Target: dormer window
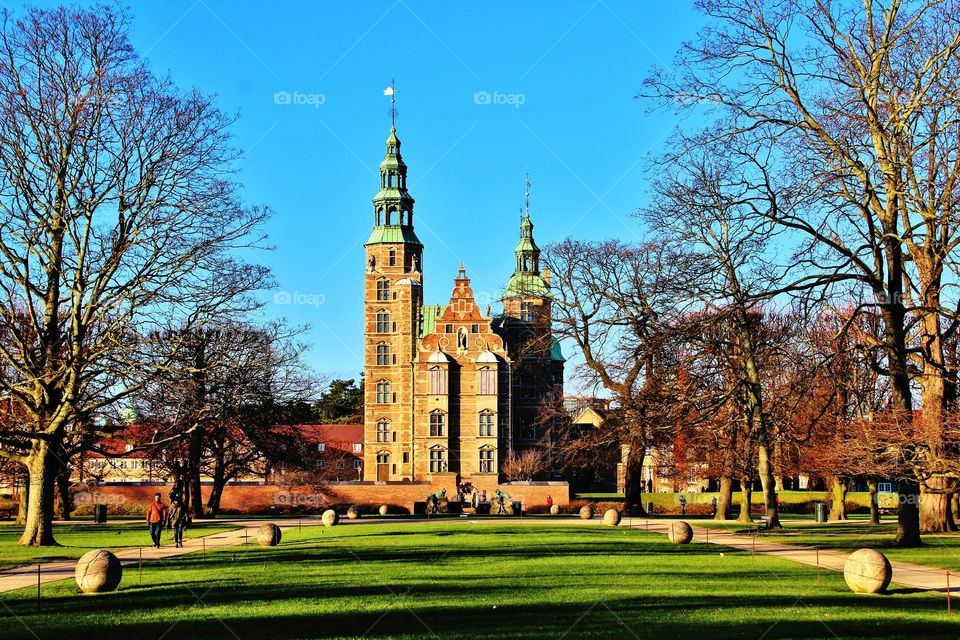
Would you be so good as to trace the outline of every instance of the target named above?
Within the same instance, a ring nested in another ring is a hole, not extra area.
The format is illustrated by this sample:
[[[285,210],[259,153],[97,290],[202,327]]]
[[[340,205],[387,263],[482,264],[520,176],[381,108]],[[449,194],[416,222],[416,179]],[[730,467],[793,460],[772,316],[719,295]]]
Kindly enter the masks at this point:
[[[520,309],[520,320],[523,322],[534,322],[534,311],[532,302],[521,302]]]

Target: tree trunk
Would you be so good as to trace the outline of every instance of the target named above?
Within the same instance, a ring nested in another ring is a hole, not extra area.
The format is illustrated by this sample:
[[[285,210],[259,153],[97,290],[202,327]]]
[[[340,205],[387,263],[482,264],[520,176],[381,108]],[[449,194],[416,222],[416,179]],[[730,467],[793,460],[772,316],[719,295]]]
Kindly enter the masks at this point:
[[[741,508],[737,522],[744,523],[752,523],[751,508],[752,486],[752,479],[744,476],[741,480],[740,502]]]
[[[225,485],[227,481],[225,470],[225,465],[222,451],[216,458],[211,492],[208,498],[206,512],[210,517],[214,518],[218,515],[220,508],[220,502]]]
[[[624,469],[624,485],[625,507],[629,513],[638,516],[646,515],[642,500],[644,482],[643,477],[643,463],[645,455],[645,447],[630,445]]]
[[[188,454],[189,458],[187,468],[185,472],[187,476],[188,488],[190,495],[190,503],[195,518],[201,518],[205,517],[203,505],[201,483],[201,462],[202,450],[201,431],[198,426],[190,435],[190,441]]]
[[[729,477],[721,477],[718,499],[717,510],[714,516],[714,520],[726,520],[730,519],[730,515],[733,496],[733,479]]]
[[[874,479],[868,479],[867,482],[870,498],[870,517],[869,524],[874,525],[880,524],[880,515],[878,501],[878,482]]]
[[[950,520],[952,525],[956,530],[957,526],[957,516],[960,515],[960,493],[955,492],[950,495]]]
[[[59,515],[61,520],[70,521],[73,507],[72,496],[70,489],[70,472],[69,467],[61,464],[56,476],[56,486],[59,497]]]
[[[30,481],[25,528],[18,544],[28,546],[58,546],[53,535],[54,489],[55,475],[59,462],[51,452],[48,444],[43,441],[36,441],[31,452],[29,469]]]
[[[935,477],[927,481],[929,488],[941,491],[936,493],[921,488],[920,516],[920,529],[922,533],[937,533],[950,532],[956,530],[951,526],[950,509],[947,478]]]
[[[919,511],[917,502],[919,501],[919,484],[915,481],[903,480],[899,482],[898,493],[899,502],[897,520],[898,518],[898,531],[894,541],[894,546],[905,548],[920,546],[922,542],[920,535]]]
[[[18,513],[15,524],[22,525],[26,524],[28,507],[29,493],[29,485],[30,479],[28,469],[24,468],[22,484],[20,488],[19,497]]]
[[[846,499],[848,488],[846,479],[833,475],[829,478],[830,499],[831,497],[828,521],[842,521],[847,519],[846,504]]]

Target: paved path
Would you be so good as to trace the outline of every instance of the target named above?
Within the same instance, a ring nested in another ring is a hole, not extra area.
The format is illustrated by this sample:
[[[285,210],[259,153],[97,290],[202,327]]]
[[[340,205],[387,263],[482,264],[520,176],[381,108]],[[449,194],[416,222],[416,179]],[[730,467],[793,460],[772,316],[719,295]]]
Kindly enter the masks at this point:
[[[747,552],[754,552],[828,570],[842,572],[848,553],[836,550],[819,550],[812,548],[766,541],[761,537],[738,534],[707,527],[692,525],[695,541],[719,545]],[[238,529],[185,540],[183,549],[171,546],[135,548],[127,548],[114,552],[123,565],[135,569],[142,556],[142,561],[159,560],[222,547],[240,546],[255,536],[255,530],[264,520],[234,520],[221,523],[237,525]],[[904,587],[925,590],[945,591],[949,588],[956,589],[960,581],[955,573],[951,575],[944,570],[903,562],[891,562],[894,582]],[[37,585],[37,564],[0,571],[0,593]],[[73,577],[77,560],[66,560],[40,564],[40,583],[44,584]],[[621,526],[666,534],[674,520],[631,519],[621,521]],[[599,516],[591,520],[573,519],[554,520],[545,518],[526,519],[526,523],[547,524],[598,525]],[[367,518],[361,521],[343,521],[352,525],[368,523],[413,521],[423,523],[423,519],[407,520]],[[471,522],[488,522],[492,524],[501,522],[522,523],[522,518],[470,518]],[[300,521],[275,520],[283,531],[300,526]],[[304,524],[319,525],[319,519],[304,519]],[[443,519],[434,521],[444,523],[463,522],[458,520]]]
[[[249,539],[252,544],[256,544],[256,530],[265,520],[239,521],[217,521],[216,524],[237,525],[238,529],[191,538],[185,538],[183,548],[175,548],[171,542],[166,542],[158,549],[151,546],[140,548],[124,548],[114,552],[126,570],[135,570],[142,557],[142,561],[160,560],[221,547],[241,546]],[[0,571],[0,593],[28,587],[36,587],[38,580],[38,564],[33,564]],[[69,578],[73,579],[77,559],[40,563],[40,584],[44,584]],[[282,530],[299,527],[298,521],[275,521]],[[144,525],[144,535],[147,536],[147,529]],[[163,534],[166,541],[167,532]]]
[[[818,550],[814,548],[766,541],[762,536],[757,537],[722,531],[712,528],[692,525],[695,541],[720,545],[743,551],[767,555],[824,569],[842,572],[849,553],[844,551],[829,549]],[[957,574],[948,575],[948,571],[911,563],[890,561],[893,571],[893,582],[905,587],[926,590],[946,591],[949,587],[955,591],[960,584]],[[630,523],[632,528],[667,533],[670,527],[670,520],[634,520]]]

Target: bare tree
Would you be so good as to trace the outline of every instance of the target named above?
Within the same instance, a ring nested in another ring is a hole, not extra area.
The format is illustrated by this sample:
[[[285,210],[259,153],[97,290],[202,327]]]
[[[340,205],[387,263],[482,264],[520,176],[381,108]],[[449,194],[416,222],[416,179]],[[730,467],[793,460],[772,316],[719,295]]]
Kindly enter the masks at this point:
[[[721,0],[698,4],[710,20],[701,37],[685,45],[673,73],[655,72],[647,81],[648,94],[701,110],[707,105],[718,107],[711,128],[717,138],[763,135],[776,142],[781,170],[797,178],[797,199],[804,206],[776,212],[772,220],[807,239],[805,251],[796,253],[793,267],[807,272],[810,284],[828,284],[847,279],[866,287],[874,299],[864,304],[882,318],[883,371],[890,379],[892,408],[906,416],[912,415],[910,344],[907,336],[908,313],[913,309],[921,320],[923,419],[933,426],[943,412],[940,378],[944,372],[937,314],[945,309],[941,295],[944,269],[953,269],[956,233],[954,197],[957,172],[957,101],[960,12],[955,2],[935,0],[915,2],[864,0],[859,7],[845,2],[792,0],[786,2]],[[917,480],[902,482],[897,543],[903,547],[921,543]],[[942,499],[929,516],[942,521]]]
[[[197,324],[219,313],[255,305],[245,294],[266,285],[265,269],[240,263],[230,250],[259,245],[256,229],[268,212],[242,204],[230,167],[237,154],[230,147],[226,130],[232,121],[197,91],[179,91],[169,79],[154,77],[129,44],[127,15],[110,5],[85,8],[28,9],[19,19],[5,11],[0,24],[0,309],[0,358],[13,375],[0,379],[0,392],[22,407],[28,418],[22,427],[0,433],[0,454],[29,467],[30,487],[26,526],[20,544],[55,545],[51,527],[55,473],[63,464],[63,443],[68,429],[117,422],[99,418],[139,390],[165,363],[149,359],[151,341],[167,327]]]
[[[672,429],[674,403],[664,400],[672,394],[676,371],[672,357],[672,321],[678,313],[675,302],[684,296],[684,281],[678,276],[686,271],[683,255],[671,254],[658,244],[632,246],[616,241],[589,243],[569,240],[547,247],[545,262],[553,272],[554,328],[557,335],[571,341],[581,353],[584,361],[578,372],[587,386],[606,390],[617,409],[616,420],[607,420],[603,429],[589,434],[588,442],[599,449],[626,446],[625,495],[628,508],[641,510],[643,485],[642,470],[645,451]]]

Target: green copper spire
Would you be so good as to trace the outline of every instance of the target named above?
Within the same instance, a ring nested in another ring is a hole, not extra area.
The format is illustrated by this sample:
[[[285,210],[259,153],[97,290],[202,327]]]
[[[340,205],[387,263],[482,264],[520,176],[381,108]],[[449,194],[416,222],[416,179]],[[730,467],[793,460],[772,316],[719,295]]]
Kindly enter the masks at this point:
[[[395,119],[395,88],[393,83],[384,93],[391,96],[391,123],[390,134],[386,142],[386,154],[380,165],[380,188],[373,200],[375,215],[375,226],[367,244],[384,243],[398,243],[421,244],[413,229],[413,210],[414,200],[407,190],[407,168],[401,156],[401,142],[396,134]]]
[[[525,181],[525,209],[521,212],[520,241],[515,249],[516,265],[515,271],[508,282],[504,297],[524,296],[551,297],[549,286],[540,273],[539,264],[540,250],[533,237],[533,224],[530,217],[529,207],[530,183],[528,177]]]

